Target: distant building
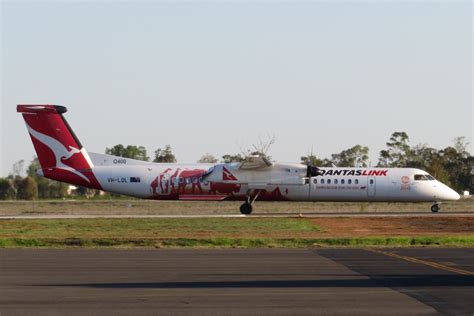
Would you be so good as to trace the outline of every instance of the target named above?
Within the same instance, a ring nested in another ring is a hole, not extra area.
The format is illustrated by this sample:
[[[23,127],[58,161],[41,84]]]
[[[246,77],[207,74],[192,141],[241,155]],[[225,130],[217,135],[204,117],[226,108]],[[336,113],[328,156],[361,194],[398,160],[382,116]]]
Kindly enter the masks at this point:
[[[77,188],[77,187],[73,185],[69,185],[67,189],[67,193],[68,195],[72,195],[72,194]]]

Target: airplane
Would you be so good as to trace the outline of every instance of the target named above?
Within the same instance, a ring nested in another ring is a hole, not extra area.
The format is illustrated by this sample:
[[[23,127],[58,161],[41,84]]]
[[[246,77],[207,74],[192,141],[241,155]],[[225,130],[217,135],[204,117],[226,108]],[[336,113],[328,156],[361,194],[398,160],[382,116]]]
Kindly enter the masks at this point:
[[[139,198],[161,200],[207,201],[240,200],[245,202],[240,206],[240,212],[245,215],[252,214],[254,201],[329,201],[360,202],[432,202],[431,211],[435,213],[439,211],[441,202],[459,200],[459,194],[423,170],[411,168],[372,168],[320,167],[295,163],[286,163],[272,162],[261,156],[247,156],[243,162],[219,163],[214,164],[204,163],[187,164],[177,163],[156,163],[97,153],[87,152],[63,116],[67,111],[66,107],[58,105],[33,105],[19,104],[16,111],[22,114],[38,157],[41,168],[36,173],[47,178],[76,185]]]

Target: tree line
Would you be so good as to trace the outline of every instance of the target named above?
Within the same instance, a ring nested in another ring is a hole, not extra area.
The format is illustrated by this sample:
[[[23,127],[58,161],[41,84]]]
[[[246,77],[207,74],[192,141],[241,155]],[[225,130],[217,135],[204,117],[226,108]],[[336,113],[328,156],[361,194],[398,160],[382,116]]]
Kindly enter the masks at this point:
[[[13,167],[13,171],[5,178],[0,178],[0,200],[24,200],[45,199],[55,199],[67,197],[69,185],[68,184],[52,180],[37,175],[36,170],[40,168],[39,162],[37,157],[34,157],[26,169],[26,176],[22,176],[24,165],[23,159],[15,163]]]
[[[375,167],[398,167],[417,168],[425,170],[442,182],[452,187],[458,191],[473,189],[473,179],[474,157],[470,155],[467,149],[468,144],[463,136],[455,138],[452,145],[442,149],[435,149],[425,144],[411,145],[407,132],[394,132],[391,136],[384,149],[380,151],[378,161]],[[69,191],[69,185],[36,175],[36,169],[40,168],[38,160],[35,156],[26,169],[26,176],[21,176],[24,168],[24,160],[15,163],[9,176],[0,179],[0,200],[16,200],[53,199],[64,198],[73,195],[81,197],[91,197],[99,191],[80,187],[73,191]],[[370,167],[369,150],[367,146],[357,145],[333,154],[327,158],[321,158],[312,153],[301,157],[300,162],[304,164],[322,167]],[[210,153],[206,153],[197,161],[201,163],[226,163],[243,161],[247,155],[259,155],[271,160],[267,152],[274,139],[266,143],[262,143],[245,153],[225,154],[219,159]],[[150,161],[146,148],[142,146],[118,144],[105,150],[106,154],[145,161]],[[166,145],[154,151],[153,162],[166,163],[176,163],[177,159],[170,145]]]
[[[419,144],[412,146],[410,143],[408,134],[405,132],[394,132],[386,144],[386,148],[380,151],[378,161],[375,167],[386,168],[418,168],[426,171],[442,182],[458,191],[474,189],[473,177],[474,167],[474,157],[470,155],[467,150],[468,144],[464,137],[457,137],[453,140],[453,144],[443,149],[436,149],[425,144]],[[338,153],[332,154],[330,158],[321,159],[313,155],[310,155],[301,157],[301,162],[307,164],[324,167],[327,167],[335,165],[339,167],[369,167],[369,148],[364,146],[357,145]]]

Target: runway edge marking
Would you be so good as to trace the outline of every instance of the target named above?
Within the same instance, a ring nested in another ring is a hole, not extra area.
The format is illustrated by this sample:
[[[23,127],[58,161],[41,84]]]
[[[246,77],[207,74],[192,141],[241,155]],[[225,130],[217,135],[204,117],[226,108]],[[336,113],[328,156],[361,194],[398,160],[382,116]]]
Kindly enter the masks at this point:
[[[365,250],[391,257],[396,258],[410,262],[415,263],[421,264],[433,267],[439,269],[463,275],[474,276],[474,272],[469,271],[457,268],[450,267],[442,264],[430,261],[420,259],[412,257],[399,255],[391,252],[368,248]]]

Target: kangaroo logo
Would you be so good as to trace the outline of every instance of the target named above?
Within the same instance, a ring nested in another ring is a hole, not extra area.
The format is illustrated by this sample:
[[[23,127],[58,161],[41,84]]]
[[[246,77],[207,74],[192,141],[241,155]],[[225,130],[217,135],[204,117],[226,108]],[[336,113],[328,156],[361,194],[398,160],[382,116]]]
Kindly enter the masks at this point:
[[[223,171],[222,175],[223,177],[222,179],[226,181],[237,181],[238,179],[225,167],[223,167]]]
[[[26,124],[29,132],[32,136],[52,150],[55,156],[56,164],[55,168],[65,170],[73,173],[90,183],[90,181],[85,175],[81,173],[77,170],[71,167],[64,164],[62,160],[67,160],[71,158],[75,154],[81,153],[82,151],[72,146],[68,146],[70,150],[68,150],[64,145],[54,138],[43,134],[35,130]]]

